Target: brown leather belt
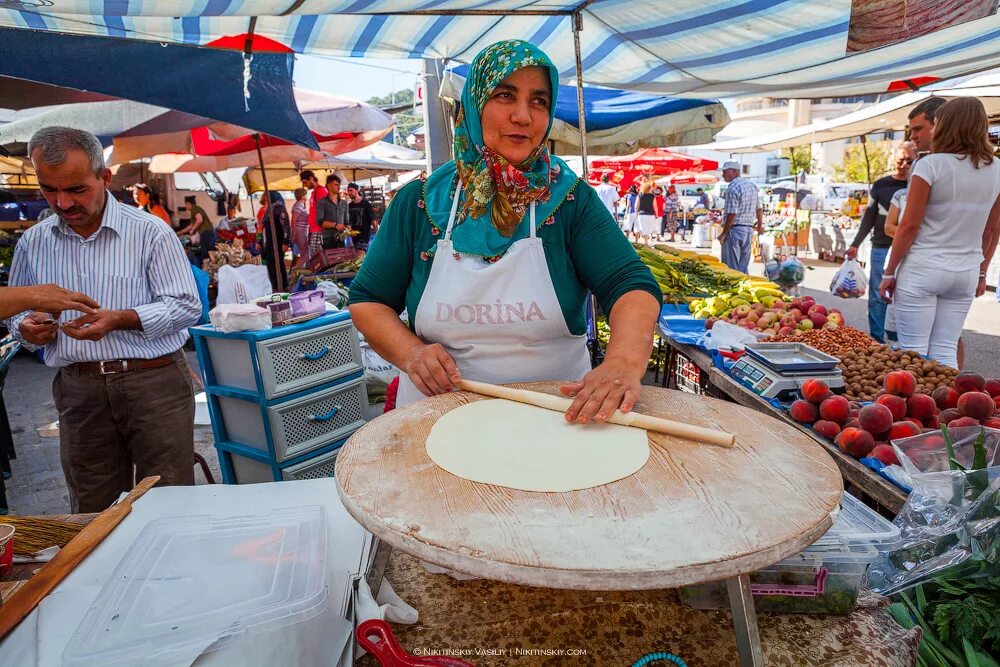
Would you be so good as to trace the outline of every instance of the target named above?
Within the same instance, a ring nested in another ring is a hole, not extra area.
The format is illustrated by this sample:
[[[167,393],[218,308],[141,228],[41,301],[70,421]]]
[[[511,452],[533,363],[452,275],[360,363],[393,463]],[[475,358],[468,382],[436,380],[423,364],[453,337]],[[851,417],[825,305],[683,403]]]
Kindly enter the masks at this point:
[[[127,359],[93,362],[80,362],[67,366],[63,369],[74,375],[81,375],[90,376],[97,375],[101,376],[155,369],[164,367],[176,362],[174,354],[152,359]]]

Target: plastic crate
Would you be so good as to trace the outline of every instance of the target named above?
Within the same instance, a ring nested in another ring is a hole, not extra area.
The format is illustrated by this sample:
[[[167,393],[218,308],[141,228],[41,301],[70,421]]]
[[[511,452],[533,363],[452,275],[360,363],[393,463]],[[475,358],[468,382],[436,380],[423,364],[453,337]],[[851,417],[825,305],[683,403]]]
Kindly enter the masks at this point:
[[[209,389],[211,399],[217,407],[216,413],[221,417],[220,431],[225,441],[243,445],[273,456],[274,460],[280,463],[320,448],[348,436],[364,424],[368,415],[368,400],[363,377],[351,381],[282,402],[263,406],[257,401],[235,396],[220,395]]]
[[[309,322],[253,332],[218,333],[209,325],[192,328],[205,374],[206,386],[241,390],[258,394],[267,399],[280,398],[351,375],[364,369],[357,334],[347,313],[329,313]]]
[[[340,446],[334,449],[311,458],[282,468],[270,463],[247,457],[232,451],[220,451],[220,457],[225,457],[224,469],[228,467],[231,471],[231,477],[226,483],[245,484],[325,478],[334,476],[336,459],[340,451]]]
[[[858,595],[864,583],[867,567],[878,558],[880,553],[893,547],[900,539],[899,528],[845,492],[840,510],[832,528],[811,546],[801,553],[751,574],[750,579],[755,608],[759,611],[782,613],[849,614],[855,609]],[[730,609],[725,581],[681,588],[681,600],[692,607],[700,609]]]
[[[702,370],[691,360],[683,354],[676,353],[673,375],[674,385],[681,391],[698,395],[704,394],[705,390],[704,374]]]

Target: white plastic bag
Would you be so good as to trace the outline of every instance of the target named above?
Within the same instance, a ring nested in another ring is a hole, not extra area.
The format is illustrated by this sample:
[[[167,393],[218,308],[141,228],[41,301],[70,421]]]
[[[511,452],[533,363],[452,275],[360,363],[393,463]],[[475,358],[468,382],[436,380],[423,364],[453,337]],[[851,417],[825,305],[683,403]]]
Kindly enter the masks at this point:
[[[237,267],[226,265],[221,266],[218,271],[218,289],[217,304],[242,304],[253,303],[256,299],[272,294],[272,289],[266,267],[259,265],[252,265],[248,264]]]
[[[830,290],[832,294],[845,298],[859,298],[865,294],[868,277],[859,262],[854,259],[846,259],[831,282]]]
[[[759,339],[768,336],[760,332],[755,332],[742,327],[730,324],[726,322],[718,321],[714,325],[700,341],[708,350],[745,350],[745,345],[756,343]]]
[[[253,304],[231,304],[221,304],[212,309],[209,314],[210,321],[216,330],[228,333],[239,331],[246,331],[268,329],[272,328],[272,323],[270,310]]]

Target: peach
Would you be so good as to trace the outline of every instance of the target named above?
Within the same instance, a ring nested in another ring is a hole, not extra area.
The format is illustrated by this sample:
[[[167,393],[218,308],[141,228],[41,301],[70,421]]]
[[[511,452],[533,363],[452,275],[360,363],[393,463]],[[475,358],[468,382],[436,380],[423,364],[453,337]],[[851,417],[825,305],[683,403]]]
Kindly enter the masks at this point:
[[[848,400],[842,396],[831,396],[820,403],[819,408],[820,417],[824,420],[831,421],[839,424],[847,421],[850,417],[850,408]]]
[[[896,440],[919,435],[922,431],[922,426],[914,424],[908,421],[897,421],[890,428],[887,438],[890,442]]]
[[[1000,379],[988,379],[983,390],[987,393],[992,397],[1000,396]]]
[[[796,400],[791,406],[789,410],[790,416],[797,422],[811,424],[818,420],[819,414],[817,406],[805,400]]]
[[[875,403],[885,406],[891,411],[894,421],[900,421],[906,417],[907,409],[907,401],[902,397],[891,394],[884,394],[875,398]]]
[[[985,419],[991,416],[996,408],[994,401],[986,392],[975,391],[964,393],[959,397],[957,407],[960,413],[964,416],[973,418],[977,420]]]
[[[995,412],[1000,413],[1000,396],[996,396],[998,397],[994,397],[995,409],[996,407]]]
[[[958,410],[957,408],[948,408],[950,409],[943,410],[937,415],[940,423],[947,424],[950,422],[963,416]]]
[[[913,417],[907,417],[902,421],[907,421],[912,423],[919,427],[923,427],[923,420]]]
[[[856,417],[852,417],[843,425],[842,430],[849,428],[861,429],[860,422]]]
[[[925,394],[915,394],[906,399],[907,409],[907,415],[918,419],[925,420],[929,417],[933,416],[937,410],[936,404],[933,398]]]
[[[981,422],[981,425],[986,427],[1000,430],[1000,417],[991,417]]]
[[[956,407],[959,395],[959,393],[953,389],[948,387],[939,387],[931,394],[940,410],[944,410]]]
[[[893,424],[893,416],[891,411],[885,406],[878,404],[872,404],[862,408],[858,418],[862,428],[872,434],[881,434],[887,432]]]
[[[935,429],[939,427],[940,423],[939,419],[936,414],[923,420],[923,426],[928,428]]]
[[[981,392],[985,390],[986,384],[986,380],[982,375],[972,372],[961,372],[955,378],[953,382],[954,389],[961,394],[972,391],[977,391]]]
[[[833,440],[841,431],[841,427],[835,422],[827,420],[818,420],[813,426],[813,430],[818,434],[831,440]]]
[[[841,450],[856,458],[861,458],[867,455],[874,447],[874,439],[871,433],[865,430],[854,428],[846,428],[835,438],[835,442]]]
[[[821,380],[815,379],[808,379],[802,383],[800,390],[803,398],[817,405],[833,395],[827,383]]]
[[[974,426],[979,425],[979,421],[971,417],[964,416],[947,423],[948,429],[960,427]]]
[[[895,452],[895,451],[890,445],[884,444],[877,444],[869,454],[870,457],[878,460],[886,465],[900,465]]]
[[[887,391],[893,394],[907,396],[913,394],[916,390],[916,377],[911,371],[894,371],[887,374],[884,379],[884,386]]]

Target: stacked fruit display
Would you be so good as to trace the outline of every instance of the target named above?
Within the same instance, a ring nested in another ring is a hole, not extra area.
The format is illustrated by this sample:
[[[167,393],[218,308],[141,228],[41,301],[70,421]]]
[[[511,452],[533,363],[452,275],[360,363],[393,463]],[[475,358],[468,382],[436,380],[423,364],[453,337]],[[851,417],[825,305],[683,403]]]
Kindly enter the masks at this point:
[[[758,303],[749,303],[738,294],[727,299],[722,295],[710,299],[693,301],[689,306],[696,317],[708,317],[706,328],[710,329],[719,320],[775,336],[787,337],[799,333],[816,329],[837,329],[844,324],[844,317],[838,309],[829,310],[810,297],[797,298],[789,302],[780,297],[781,292],[776,290],[751,289]]]
[[[911,371],[892,371],[884,376],[883,389],[871,404],[864,405],[833,394],[828,385],[820,380],[807,380],[801,387],[802,399],[791,404],[790,417],[801,423],[810,424],[815,432],[835,442],[841,450],[857,458],[870,456],[888,464],[897,462],[895,454],[889,443],[893,440],[910,437],[940,426],[957,427],[979,425],[1000,429],[1000,380],[987,380],[977,373],[961,373],[955,379],[953,388],[943,387],[936,389],[932,395],[917,392],[917,378]]]

